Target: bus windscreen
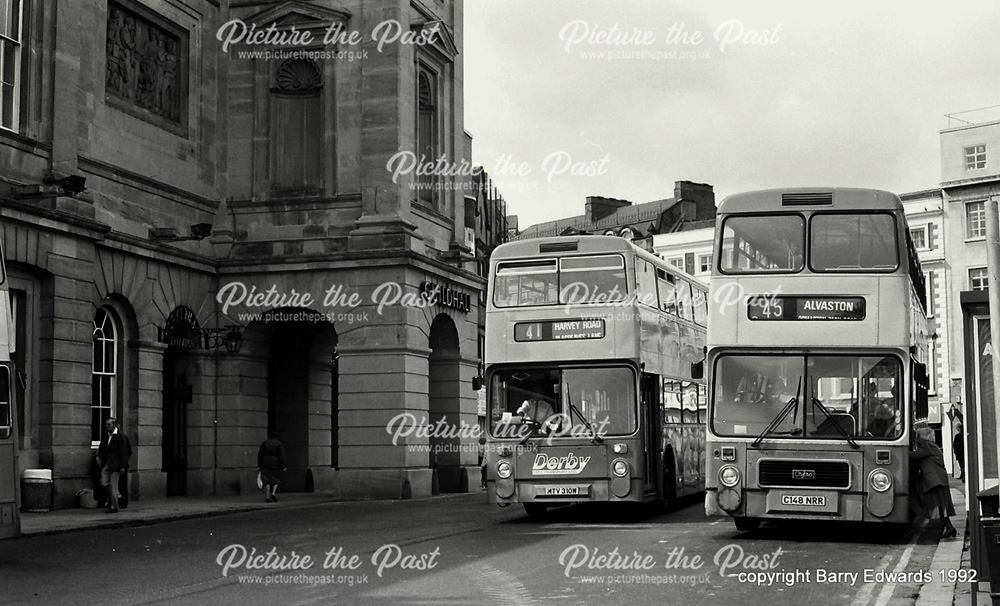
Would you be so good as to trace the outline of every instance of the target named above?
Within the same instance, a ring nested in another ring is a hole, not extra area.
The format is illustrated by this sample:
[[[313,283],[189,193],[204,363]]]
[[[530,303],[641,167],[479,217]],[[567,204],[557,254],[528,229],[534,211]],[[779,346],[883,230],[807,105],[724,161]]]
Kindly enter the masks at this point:
[[[818,214],[812,217],[810,224],[810,266],[813,271],[831,272],[852,271],[868,271],[891,272],[898,268],[897,242],[894,218],[889,214],[866,213],[862,214]]]
[[[803,268],[805,241],[805,228],[804,219],[799,215],[784,214],[780,215],[760,215],[728,217],[723,225],[722,247],[720,259],[721,269],[724,273],[743,274],[785,272],[797,272]]]
[[[725,355],[716,364],[712,425],[718,436],[758,436],[775,421],[777,425],[767,432],[767,437],[793,436],[799,438],[839,438],[845,435],[855,439],[895,439],[901,436],[902,428],[903,403],[901,390],[902,372],[899,359],[889,356],[811,355]]]
[[[530,369],[505,369],[493,373],[489,401],[490,432],[495,437],[523,437],[527,435],[572,436],[578,437],[590,435],[593,431],[597,436],[630,434],[635,431],[637,402],[634,387],[634,373],[628,367],[580,368],[559,369],[534,367]]]

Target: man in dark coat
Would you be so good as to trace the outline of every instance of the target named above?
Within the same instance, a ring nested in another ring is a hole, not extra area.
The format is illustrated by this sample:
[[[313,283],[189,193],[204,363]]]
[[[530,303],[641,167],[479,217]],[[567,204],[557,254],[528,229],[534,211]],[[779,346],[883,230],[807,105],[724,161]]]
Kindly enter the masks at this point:
[[[98,465],[101,469],[101,483],[109,493],[107,513],[118,513],[120,497],[119,486],[120,474],[127,473],[128,461],[131,454],[131,447],[126,437],[120,432],[115,418],[108,418],[105,423],[105,434],[98,449],[97,458]]]

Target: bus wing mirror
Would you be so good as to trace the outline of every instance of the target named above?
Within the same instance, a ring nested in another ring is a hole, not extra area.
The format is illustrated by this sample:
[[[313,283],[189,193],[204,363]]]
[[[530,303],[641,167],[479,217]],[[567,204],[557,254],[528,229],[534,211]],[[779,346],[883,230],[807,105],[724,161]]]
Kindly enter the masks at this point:
[[[691,375],[692,379],[702,379],[704,374],[704,361],[699,361],[699,362],[691,364]]]
[[[481,377],[477,376],[472,378],[472,389],[475,391],[479,391],[483,386],[483,382]]]

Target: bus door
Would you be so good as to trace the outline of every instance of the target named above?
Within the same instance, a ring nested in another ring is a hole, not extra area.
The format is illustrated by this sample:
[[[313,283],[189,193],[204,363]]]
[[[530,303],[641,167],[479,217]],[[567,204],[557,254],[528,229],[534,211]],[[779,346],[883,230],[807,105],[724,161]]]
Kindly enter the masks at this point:
[[[15,420],[12,373],[9,365],[0,365],[0,538],[19,536],[20,528],[17,507],[17,436]]]
[[[644,450],[644,456],[645,470],[643,470],[644,486],[644,492],[648,493],[656,491],[658,478],[661,474],[656,471],[660,469],[659,458],[659,446],[662,433],[660,418],[660,412],[658,376],[650,373],[642,373],[640,381],[640,416],[642,427],[642,442]]]

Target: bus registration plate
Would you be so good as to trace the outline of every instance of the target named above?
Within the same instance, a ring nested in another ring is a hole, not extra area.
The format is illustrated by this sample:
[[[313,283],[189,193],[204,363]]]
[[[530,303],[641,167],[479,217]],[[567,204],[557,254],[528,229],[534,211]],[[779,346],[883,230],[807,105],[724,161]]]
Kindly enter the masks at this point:
[[[781,500],[782,505],[803,506],[826,507],[826,496],[804,495],[787,495],[782,495]]]
[[[549,485],[540,487],[540,496],[544,496],[548,497],[555,496],[586,496],[589,492],[587,486],[573,485]]]

